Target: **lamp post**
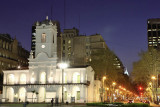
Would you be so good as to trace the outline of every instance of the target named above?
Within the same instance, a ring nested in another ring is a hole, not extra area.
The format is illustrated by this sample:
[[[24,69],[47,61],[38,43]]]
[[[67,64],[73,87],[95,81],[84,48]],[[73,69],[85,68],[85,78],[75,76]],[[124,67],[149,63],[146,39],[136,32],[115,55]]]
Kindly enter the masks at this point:
[[[104,103],[104,91],[103,93],[104,86],[104,82],[106,78],[106,76],[104,76],[103,79],[102,92],[102,96],[103,100],[102,100]]]
[[[113,95],[114,88],[116,84],[116,82],[112,82],[113,89],[112,92],[112,102],[114,102]]]
[[[64,95],[63,89],[64,85],[63,83],[64,81],[64,69],[68,67],[67,63],[59,63],[58,65],[61,70],[62,68],[62,103],[64,103],[64,97],[63,99]]]
[[[108,92],[109,88],[107,86],[106,91],[106,96],[108,102]]]

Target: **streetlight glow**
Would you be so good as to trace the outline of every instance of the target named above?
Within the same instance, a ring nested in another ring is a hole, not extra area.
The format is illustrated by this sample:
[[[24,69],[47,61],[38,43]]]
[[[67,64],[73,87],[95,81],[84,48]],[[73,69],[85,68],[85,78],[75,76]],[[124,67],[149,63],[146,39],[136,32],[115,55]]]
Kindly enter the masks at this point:
[[[157,78],[154,76],[152,76],[151,79],[154,80]]]
[[[60,69],[64,69],[68,67],[68,64],[66,63],[59,63],[58,65]]]
[[[104,81],[106,78],[106,76],[104,76],[103,79]]]
[[[112,85],[115,86],[116,84],[116,82],[113,82]]]
[[[22,67],[20,65],[16,68],[20,69]]]

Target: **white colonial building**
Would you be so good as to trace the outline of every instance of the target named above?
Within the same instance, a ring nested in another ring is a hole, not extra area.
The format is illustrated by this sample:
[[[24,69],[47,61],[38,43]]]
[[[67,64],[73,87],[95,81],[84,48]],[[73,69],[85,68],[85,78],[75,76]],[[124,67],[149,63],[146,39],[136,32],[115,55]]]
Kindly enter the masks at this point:
[[[41,22],[37,22],[36,29],[36,35],[35,33],[36,41],[35,57],[34,59],[32,51],[30,54],[29,61],[29,69],[25,70],[7,70],[3,71],[4,73],[3,88],[3,97],[4,101],[13,102],[23,102],[27,101],[32,102],[50,102],[52,98],[58,98],[60,103],[62,100],[62,85],[63,87],[63,94],[64,102],[69,101],[67,102],[71,102],[71,96],[74,100],[75,97],[75,102],[83,103],[86,102],[96,102],[100,101],[100,96],[99,91],[100,85],[100,81],[96,80],[94,80],[94,72],[91,66],[75,68],[70,67],[63,70],[57,67],[57,28],[55,24],[54,26],[51,20],[50,22],[47,18],[46,20]],[[62,70],[63,72],[63,77],[62,74]]]

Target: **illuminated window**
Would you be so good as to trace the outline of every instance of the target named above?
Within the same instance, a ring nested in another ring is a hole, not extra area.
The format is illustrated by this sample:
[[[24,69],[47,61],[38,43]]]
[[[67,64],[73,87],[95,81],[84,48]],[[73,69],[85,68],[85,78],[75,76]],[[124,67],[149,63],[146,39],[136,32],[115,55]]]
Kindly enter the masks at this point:
[[[10,84],[14,84],[14,75],[13,74],[9,74],[7,79],[7,83]]]
[[[80,75],[77,75],[77,83],[80,83]]]
[[[20,84],[26,84],[26,75],[25,74],[21,74],[20,79]]]
[[[77,100],[80,100],[80,91],[77,91]]]
[[[76,72],[76,73],[73,74],[73,83],[80,83],[80,74]]]
[[[32,85],[35,81],[34,77],[33,76],[30,81],[31,81]]]
[[[40,76],[40,82],[41,84],[45,84],[46,82],[46,73],[44,72],[42,72]]]
[[[71,42],[71,40],[68,40],[69,45]]]
[[[65,91],[64,94],[64,100],[67,100],[67,91]]]
[[[46,42],[46,34],[44,32],[41,37],[41,42],[44,43]]]

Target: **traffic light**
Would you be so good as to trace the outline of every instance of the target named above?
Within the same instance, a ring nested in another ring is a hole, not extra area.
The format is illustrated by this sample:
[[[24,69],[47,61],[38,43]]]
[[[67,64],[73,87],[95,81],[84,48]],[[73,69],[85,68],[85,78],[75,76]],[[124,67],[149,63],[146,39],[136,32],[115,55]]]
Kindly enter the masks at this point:
[[[143,89],[140,85],[139,90],[143,90]]]

